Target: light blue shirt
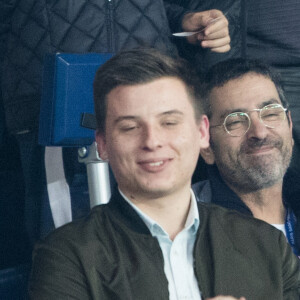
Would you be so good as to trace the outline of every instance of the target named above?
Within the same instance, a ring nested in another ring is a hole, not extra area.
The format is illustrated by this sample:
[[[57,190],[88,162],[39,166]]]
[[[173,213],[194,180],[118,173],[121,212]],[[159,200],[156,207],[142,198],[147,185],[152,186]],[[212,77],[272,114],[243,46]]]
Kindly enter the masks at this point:
[[[170,300],[197,300],[201,299],[201,295],[196,277],[195,277],[193,265],[193,250],[197,232],[200,222],[196,199],[192,189],[191,191],[191,203],[189,212],[186,221],[184,229],[178,234],[173,241],[169,237],[168,233],[157,223],[144,213],[136,206],[120,191],[121,194],[124,198],[135,210],[149,229],[152,235],[157,238],[163,254],[164,262],[164,271],[169,284],[169,290]]]

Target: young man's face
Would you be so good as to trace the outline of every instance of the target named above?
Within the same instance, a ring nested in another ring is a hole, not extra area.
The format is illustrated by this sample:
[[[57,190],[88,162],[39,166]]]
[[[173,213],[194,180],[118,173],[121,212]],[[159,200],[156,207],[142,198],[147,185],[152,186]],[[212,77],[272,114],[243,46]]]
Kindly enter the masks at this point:
[[[293,143],[292,134],[292,124],[288,122],[289,115],[281,124],[273,129],[267,127],[260,121],[259,112],[255,111],[249,113],[251,121],[251,125],[248,131],[244,136],[236,137],[231,136],[225,131],[224,127],[214,127],[210,129],[211,138],[210,142],[212,151],[211,153],[210,162],[215,162],[223,178],[229,185],[246,192],[257,190],[270,186],[282,180],[284,174],[289,164],[292,152]],[[232,80],[221,87],[214,88],[211,93],[212,117],[209,125],[222,124],[226,116],[233,112],[247,112],[252,110],[261,108],[270,103],[281,103],[278,93],[274,84],[271,80],[261,75],[254,73],[249,73],[239,78]]]
[[[206,116],[196,122],[194,110],[184,85],[178,78],[165,77],[145,84],[129,86],[120,86],[112,90],[107,97],[107,113],[105,137],[98,132],[96,137],[99,153],[102,159],[108,159],[121,191],[129,198],[159,198],[190,187],[191,177],[198,159],[200,148],[208,146],[208,122]]]

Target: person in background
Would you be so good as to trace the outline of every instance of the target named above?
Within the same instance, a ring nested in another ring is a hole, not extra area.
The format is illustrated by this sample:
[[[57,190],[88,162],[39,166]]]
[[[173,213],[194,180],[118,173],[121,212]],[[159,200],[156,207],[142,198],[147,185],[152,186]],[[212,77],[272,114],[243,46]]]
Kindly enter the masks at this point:
[[[211,202],[240,212],[262,220],[273,225],[284,233],[294,252],[298,257],[300,253],[300,237],[298,230],[299,211],[292,208],[291,201],[288,191],[283,194],[283,179],[291,160],[294,141],[292,135],[293,125],[288,103],[280,83],[279,74],[263,63],[256,61],[240,59],[232,59],[217,64],[207,73],[204,92],[205,104],[205,113],[209,116],[210,126],[210,147],[202,150],[201,155],[208,165],[208,180],[196,183],[194,187],[195,194],[200,201]]]
[[[202,86],[192,68],[182,60],[170,58],[153,49],[138,49],[120,53],[104,64],[97,71],[94,83],[94,96],[97,125],[96,139],[100,158],[108,160],[118,184],[108,204],[96,206],[88,217],[66,225],[58,229],[37,245],[33,255],[33,267],[29,287],[31,299],[60,299],[72,298],[82,299],[194,299],[233,300],[298,299],[300,284],[299,261],[293,254],[282,233],[260,220],[249,218],[220,207],[197,202],[191,189],[191,178],[201,150],[209,145],[209,124],[201,105]]]

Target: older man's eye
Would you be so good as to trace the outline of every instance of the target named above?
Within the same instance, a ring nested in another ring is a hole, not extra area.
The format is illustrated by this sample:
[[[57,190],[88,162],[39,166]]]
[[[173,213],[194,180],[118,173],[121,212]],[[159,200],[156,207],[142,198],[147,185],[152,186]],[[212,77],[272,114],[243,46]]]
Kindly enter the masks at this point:
[[[242,120],[235,120],[233,121],[228,121],[226,124],[227,128],[231,130],[239,127],[243,125],[244,121]]]

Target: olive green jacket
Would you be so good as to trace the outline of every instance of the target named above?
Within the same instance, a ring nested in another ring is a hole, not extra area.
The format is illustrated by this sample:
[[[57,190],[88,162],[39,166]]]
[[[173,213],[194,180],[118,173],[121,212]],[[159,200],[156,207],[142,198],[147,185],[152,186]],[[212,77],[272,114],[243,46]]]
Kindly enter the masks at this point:
[[[57,230],[44,241],[38,244],[34,252],[32,273],[29,287],[31,299],[42,300],[76,299],[127,300],[169,300],[168,283],[164,273],[162,252],[156,238],[152,237],[147,227],[120,194],[116,192],[109,204],[95,207],[87,218],[67,225]],[[203,298],[219,295],[245,296],[247,300],[299,300],[300,280],[298,259],[293,254],[282,233],[264,222],[209,204],[199,203],[200,224],[194,250],[194,269]]]

